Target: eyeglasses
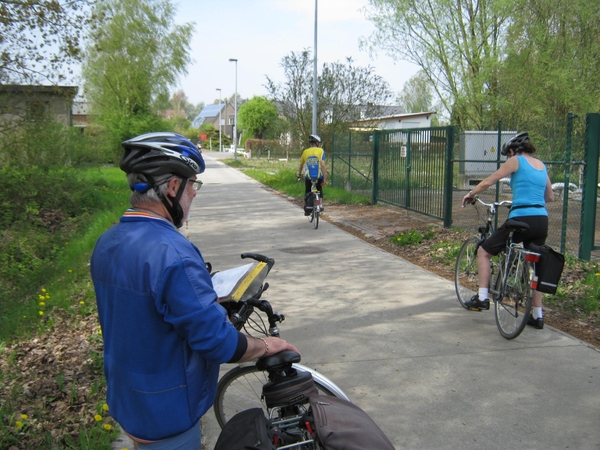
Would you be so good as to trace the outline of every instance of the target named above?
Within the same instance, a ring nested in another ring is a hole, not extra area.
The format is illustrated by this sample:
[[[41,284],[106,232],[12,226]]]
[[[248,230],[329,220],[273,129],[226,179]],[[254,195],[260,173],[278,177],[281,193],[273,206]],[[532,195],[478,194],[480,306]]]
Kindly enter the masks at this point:
[[[195,191],[199,191],[203,184],[203,182],[199,180],[188,180],[190,181],[188,182],[193,184],[193,188]]]

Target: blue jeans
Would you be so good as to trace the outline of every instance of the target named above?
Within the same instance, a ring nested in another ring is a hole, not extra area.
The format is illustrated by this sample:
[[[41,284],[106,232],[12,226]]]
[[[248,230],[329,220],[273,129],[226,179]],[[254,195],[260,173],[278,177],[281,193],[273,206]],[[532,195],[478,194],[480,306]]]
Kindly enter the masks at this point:
[[[138,443],[138,450],[201,450],[201,438],[200,421],[197,424],[188,430],[178,435],[155,443],[147,444]]]

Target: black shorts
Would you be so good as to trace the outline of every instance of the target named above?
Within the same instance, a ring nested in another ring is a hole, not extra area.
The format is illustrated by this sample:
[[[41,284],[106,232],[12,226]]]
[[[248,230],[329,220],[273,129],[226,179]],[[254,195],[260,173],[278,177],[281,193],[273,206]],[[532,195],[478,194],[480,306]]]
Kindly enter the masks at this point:
[[[548,234],[548,216],[526,216],[513,218],[516,220],[527,223],[531,228],[523,232],[516,232],[513,237],[513,241],[517,243],[522,242],[526,248],[531,243],[539,245],[544,245]],[[484,241],[481,246],[485,251],[492,255],[496,255],[500,253],[506,248],[506,244],[510,231],[503,224],[492,236]]]

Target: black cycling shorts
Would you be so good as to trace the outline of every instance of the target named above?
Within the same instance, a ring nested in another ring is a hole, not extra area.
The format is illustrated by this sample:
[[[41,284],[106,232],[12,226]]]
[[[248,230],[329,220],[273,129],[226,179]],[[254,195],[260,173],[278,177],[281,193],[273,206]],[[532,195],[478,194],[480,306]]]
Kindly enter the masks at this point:
[[[523,232],[515,232],[512,240],[517,243],[522,242],[526,248],[531,243],[539,245],[544,245],[548,234],[548,216],[526,216],[513,218],[516,220],[527,223],[531,228]],[[502,252],[506,248],[506,244],[510,231],[505,227],[506,221],[492,236],[484,241],[481,246],[485,251],[492,255],[496,255]]]

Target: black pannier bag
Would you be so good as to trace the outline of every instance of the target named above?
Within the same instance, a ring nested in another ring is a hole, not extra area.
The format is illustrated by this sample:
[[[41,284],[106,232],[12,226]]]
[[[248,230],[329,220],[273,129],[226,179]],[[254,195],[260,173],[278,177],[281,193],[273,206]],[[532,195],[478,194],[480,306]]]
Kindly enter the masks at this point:
[[[346,400],[340,398],[323,395],[315,395],[310,397],[310,402],[314,424],[314,431],[324,450],[395,450],[391,442],[377,425],[361,408]]]
[[[529,244],[528,249],[541,255],[539,262],[535,263],[535,275],[537,278],[537,285],[536,290],[543,293],[555,294],[563,271],[565,258],[564,255],[556,251],[547,245],[543,245]]]
[[[224,426],[215,445],[214,450],[275,450],[268,426],[266,418],[262,408],[254,408],[242,411],[233,416]]]
[[[313,196],[312,192],[308,192],[310,193],[305,194],[305,203],[304,208],[305,212],[312,212],[314,200],[314,196]]]

